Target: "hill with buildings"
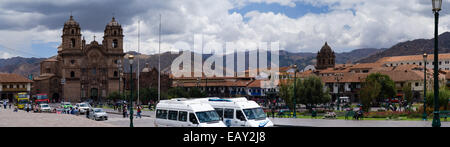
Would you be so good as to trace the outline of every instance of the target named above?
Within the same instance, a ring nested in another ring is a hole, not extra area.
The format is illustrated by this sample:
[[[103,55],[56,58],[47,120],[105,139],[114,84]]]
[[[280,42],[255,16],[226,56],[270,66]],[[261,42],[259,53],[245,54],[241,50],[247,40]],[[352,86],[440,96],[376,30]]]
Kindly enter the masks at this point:
[[[400,56],[409,55],[420,55],[426,52],[428,54],[433,54],[434,52],[434,38],[430,39],[418,39],[410,41],[402,42],[395,45],[390,48],[383,51],[375,54],[363,59],[356,61],[359,63],[369,63],[374,62],[384,57]],[[450,53],[450,32],[446,32],[440,35],[439,36],[439,40],[438,44],[439,48],[439,53]]]

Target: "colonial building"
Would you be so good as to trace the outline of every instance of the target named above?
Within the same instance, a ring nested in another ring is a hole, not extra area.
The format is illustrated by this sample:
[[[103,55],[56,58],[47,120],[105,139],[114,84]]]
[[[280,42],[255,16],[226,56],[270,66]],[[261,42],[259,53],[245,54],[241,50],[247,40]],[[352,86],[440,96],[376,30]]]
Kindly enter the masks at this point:
[[[415,55],[401,56],[385,57],[377,61],[377,62],[385,64],[385,66],[392,67],[403,65],[417,65],[422,66],[425,64],[428,69],[433,69],[434,67],[434,56],[435,55],[432,54],[428,55],[426,63],[425,63],[423,55]],[[438,59],[438,64],[439,70],[450,70],[450,54],[446,53],[447,54],[439,54]]]
[[[332,67],[330,68],[333,68],[335,65],[335,54],[333,50],[331,48],[326,42],[325,44],[318,53],[316,60],[317,59],[316,69],[319,70],[320,70]]]
[[[13,102],[15,97],[18,93],[25,92],[29,94],[30,94],[31,90],[31,86],[33,82],[33,81],[26,78],[22,76],[15,74],[4,74],[0,73],[0,100],[4,99],[8,99],[11,102]]]
[[[62,36],[62,43],[58,48],[58,55],[41,63],[41,75],[35,79],[39,93],[47,93],[50,99],[57,101],[63,100],[72,102],[90,99],[96,101],[100,101],[107,97],[109,93],[119,90],[119,76],[118,61],[123,59],[124,55],[123,50],[123,31],[121,25],[113,18],[105,27],[102,45],[95,40],[95,35],[93,41],[87,44],[83,36],[82,40],[81,28],[71,15],[70,19],[64,24]]]

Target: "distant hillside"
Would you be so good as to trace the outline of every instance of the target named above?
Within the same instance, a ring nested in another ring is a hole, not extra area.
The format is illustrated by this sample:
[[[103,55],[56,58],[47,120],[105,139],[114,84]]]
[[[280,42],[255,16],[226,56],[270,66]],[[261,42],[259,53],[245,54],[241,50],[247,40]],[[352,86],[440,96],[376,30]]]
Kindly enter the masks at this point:
[[[8,59],[0,59],[0,72],[9,73],[15,73],[26,76],[32,74],[36,76],[40,74],[40,62],[46,59],[44,58],[29,58],[15,57]],[[316,61],[316,57],[317,53],[293,53],[285,51],[280,51],[280,67],[289,66],[295,63],[302,69],[308,65],[315,65]],[[341,64],[349,62],[354,62],[360,59],[376,53],[382,51],[378,49],[357,49],[350,52],[344,53],[336,53],[336,63]],[[127,53],[140,56],[140,70],[144,69],[147,62],[150,67],[158,68],[158,54],[150,55],[141,54],[134,52],[129,52]],[[170,67],[172,63],[180,54],[172,54],[168,52],[161,54],[161,67],[163,72],[170,72]],[[129,64],[124,64],[125,72],[129,72]],[[203,54],[203,60],[208,58],[212,55]],[[127,59],[125,59],[124,63],[129,63]],[[246,56],[248,57],[249,52],[246,52]],[[136,63],[134,68],[136,70]],[[245,61],[248,62],[248,59]]]
[[[0,59],[0,73],[15,73],[20,75],[27,76],[30,74],[37,75],[39,75],[40,71],[40,62],[46,59],[44,58],[30,58],[16,57],[12,57],[14,58],[4,59]]]
[[[395,45],[390,48],[378,53],[358,61],[357,62],[361,63],[365,63],[374,62],[384,57],[398,56],[407,55],[417,55],[425,53],[431,54],[434,53],[434,38],[432,39],[419,39],[411,41],[402,42]],[[445,32],[439,36],[439,40],[438,44],[439,46],[439,53],[450,53],[450,32]]]

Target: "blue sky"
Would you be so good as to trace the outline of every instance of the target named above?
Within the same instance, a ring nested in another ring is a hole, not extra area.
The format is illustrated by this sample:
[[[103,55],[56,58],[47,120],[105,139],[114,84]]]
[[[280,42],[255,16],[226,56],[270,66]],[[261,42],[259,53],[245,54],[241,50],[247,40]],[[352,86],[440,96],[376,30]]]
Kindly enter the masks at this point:
[[[328,6],[324,6],[316,7],[310,4],[307,4],[299,2],[295,2],[296,6],[295,7],[285,6],[275,3],[268,4],[266,3],[252,3],[243,7],[244,8],[237,8],[229,10],[230,13],[236,12],[241,14],[244,15],[249,12],[253,11],[266,12],[280,13],[285,15],[291,18],[298,18],[303,16],[306,14],[311,13],[318,14],[323,13],[327,13],[329,12],[329,8]]]

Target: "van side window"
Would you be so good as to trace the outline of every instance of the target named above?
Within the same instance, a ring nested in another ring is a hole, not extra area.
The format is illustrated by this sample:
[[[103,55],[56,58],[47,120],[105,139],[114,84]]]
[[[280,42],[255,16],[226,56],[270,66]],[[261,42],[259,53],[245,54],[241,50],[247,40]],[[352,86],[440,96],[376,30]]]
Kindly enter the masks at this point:
[[[183,111],[180,111],[179,113],[178,120],[181,121],[186,122],[187,120],[187,112]]]
[[[222,121],[223,119],[223,108],[215,108],[215,110],[219,116]]]
[[[156,118],[165,119],[167,119],[167,110],[159,110],[161,109],[157,110],[156,114]]]
[[[242,121],[246,121],[245,117],[242,112],[241,110],[236,110],[236,118]]]
[[[231,119],[235,118],[234,117],[234,109],[225,109],[224,112],[224,118]]]
[[[169,111],[168,115],[168,119],[171,120],[177,120],[178,116],[178,111]]]
[[[198,122],[194,114],[193,113],[189,113],[189,121],[193,123],[194,124],[198,124]]]

